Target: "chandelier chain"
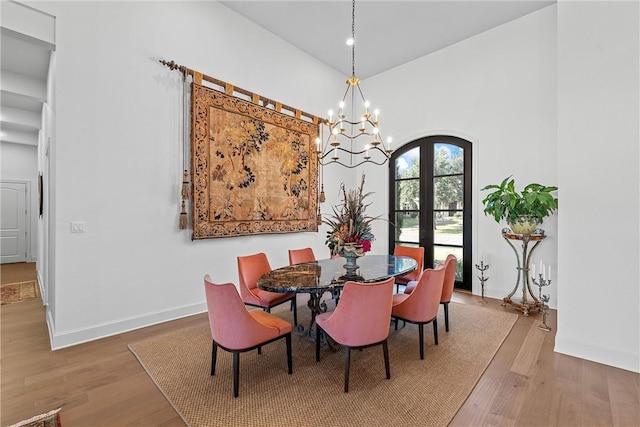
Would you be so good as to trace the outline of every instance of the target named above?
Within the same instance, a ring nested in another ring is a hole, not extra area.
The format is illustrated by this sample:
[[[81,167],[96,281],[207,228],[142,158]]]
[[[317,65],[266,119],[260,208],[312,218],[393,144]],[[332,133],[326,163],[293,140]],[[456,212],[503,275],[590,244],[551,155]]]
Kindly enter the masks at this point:
[[[355,37],[355,0],[352,0],[352,37],[353,43],[351,47],[352,47],[352,76],[355,76],[355,46],[356,42]]]

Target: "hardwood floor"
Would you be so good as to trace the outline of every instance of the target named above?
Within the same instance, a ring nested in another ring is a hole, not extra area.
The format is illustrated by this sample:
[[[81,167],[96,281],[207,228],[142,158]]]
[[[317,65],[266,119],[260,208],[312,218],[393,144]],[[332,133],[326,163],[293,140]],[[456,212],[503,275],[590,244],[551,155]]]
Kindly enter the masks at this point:
[[[13,263],[9,264],[0,264],[0,285],[4,284],[20,282],[32,280],[36,280],[36,276],[35,263]]]
[[[59,407],[63,426],[123,426],[127,425],[182,426],[183,422],[129,351],[127,345],[131,342],[179,328],[207,322],[206,313],[142,329],[53,352],[49,351],[49,341],[44,308],[37,299],[2,306],[0,310],[1,346],[1,408],[0,424],[4,426]],[[553,328],[550,333],[536,329],[542,318],[537,314],[527,317],[520,316],[512,331],[473,391],[452,422],[452,426],[508,425],[531,426],[586,426],[605,425],[640,426],[640,375],[553,352],[555,324],[555,313],[551,311],[547,323]],[[484,303],[476,296],[456,291],[453,299],[457,302],[485,306],[489,310],[515,310],[500,305],[500,301],[489,299]],[[455,333],[455,317],[451,316],[451,333]]]

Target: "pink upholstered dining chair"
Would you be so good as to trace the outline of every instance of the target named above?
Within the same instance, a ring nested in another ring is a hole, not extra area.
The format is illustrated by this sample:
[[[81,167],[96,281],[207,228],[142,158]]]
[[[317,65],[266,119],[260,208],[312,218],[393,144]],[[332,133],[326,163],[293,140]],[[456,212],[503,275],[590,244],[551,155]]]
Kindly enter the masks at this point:
[[[395,294],[393,297],[393,303],[391,316],[395,321],[395,327],[397,330],[398,320],[419,325],[418,326],[420,358],[424,360],[424,324],[433,323],[434,339],[436,346],[438,342],[437,317],[440,300],[445,274],[445,270],[444,265],[437,269],[425,269],[415,287],[410,294]]]
[[[404,275],[396,277],[395,281],[396,285],[396,292],[399,292],[399,285],[406,285],[412,281],[417,281],[420,274],[424,268],[424,247],[413,247],[397,245],[394,250],[394,256],[404,256],[412,258],[417,261],[418,265],[415,270]]]
[[[290,249],[288,252],[290,265],[311,262],[316,261],[316,258],[312,248],[308,248],[296,249]]]
[[[445,325],[445,330],[449,332],[449,303],[452,297],[455,282],[455,278],[457,266],[457,258],[453,254],[449,254],[444,262],[445,274],[442,292],[440,302],[444,307]]]
[[[291,324],[269,313],[259,310],[247,310],[242,301],[234,284],[230,283],[220,284],[211,283],[210,275],[205,275],[204,281],[212,343],[211,376],[215,375],[218,346],[233,354],[233,393],[235,398],[239,396],[239,353],[252,350],[285,337],[288,369],[288,374],[292,374]]]
[[[272,270],[266,254],[262,253],[257,254],[237,257],[238,272],[240,285],[240,293],[243,303],[247,305],[261,308],[269,313],[271,308],[280,304],[290,301],[294,319],[294,325],[297,325],[297,314],[296,293],[285,293],[271,292],[257,288],[257,280],[264,274]]]
[[[320,314],[316,318],[316,360],[320,361],[320,336],[323,332],[343,347],[345,354],[344,392],[348,392],[350,360],[350,348],[363,348],[382,344],[387,379],[390,379],[389,355],[387,342],[391,312],[394,278],[390,278],[384,281],[371,283],[362,283],[349,281],[345,283],[339,304],[334,311]]]
[[[440,301],[444,308],[445,324],[445,330],[449,332],[449,303],[452,297],[455,282],[455,278],[457,266],[457,259],[453,254],[449,254],[443,264],[445,271],[445,275],[441,298]],[[404,293],[409,294],[414,290],[417,281],[412,281],[407,284]]]

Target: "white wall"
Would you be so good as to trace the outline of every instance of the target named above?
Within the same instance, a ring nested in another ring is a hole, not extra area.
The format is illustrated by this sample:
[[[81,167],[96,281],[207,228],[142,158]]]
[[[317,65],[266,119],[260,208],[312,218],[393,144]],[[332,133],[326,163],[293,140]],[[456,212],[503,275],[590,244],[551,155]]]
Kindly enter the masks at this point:
[[[37,252],[38,232],[37,223],[39,215],[38,208],[38,196],[37,179],[38,175],[37,162],[37,147],[30,145],[2,142],[0,145],[1,158],[0,169],[1,172],[0,177],[3,181],[16,181],[25,182],[27,186],[27,198],[28,223],[27,225],[28,239],[26,243],[27,257],[27,262],[35,262],[37,258]]]
[[[558,328],[556,336],[556,351],[638,372],[640,368],[640,297],[639,289],[640,226],[640,148],[640,7],[638,2],[571,2],[561,1],[558,6],[558,164],[560,191]]]
[[[363,83],[363,89],[381,110],[385,135],[393,135],[396,144],[401,145],[427,135],[448,134],[464,138],[473,143],[473,240],[474,254],[481,252],[488,255],[490,268],[486,274],[491,278],[486,282],[485,295],[501,299],[513,290],[517,276],[515,254],[500,235],[505,224],[500,225],[483,214],[481,201],[486,195],[479,189],[490,183],[497,183],[512,174],[518,186],[534,181],[547,185],[557,185],[556,140],[556,8],[551,6],[369,79]],[[553,266],[554,284],[557,267],[557,216],[551,216],[542,225],[548,236],[534,252],[533,261],[543,260]],[[372,173],[374,188],[387,188],[388,175]],[[544,290],[551,295],[550,305],[555,308],[557,285]],[[480,285],[474,273],[474,293],[480,294]],[[380,236],[388,230],[375,231]]]
[[[191,242],[189,231],[178,230],[182,157],[181,74],[158,63],[159,59],[168,59],[316,115],[322,114],[342,90],[344,77],[257,27],[220,4],[209,2],[42,2],[33,6],[56,16],[57,33],[55,107],[55,133],[51,146],[52,199],[55,266],[52,289],[55,308],[48,310],[53,346],[57,348],[205,310],[202,277],[208,272],[216,282],[237,282],[236,256],[265,251],[274,268],[288,263],[287,248],[312,246],[318,255],[325,253],[324,232],[228,238]],[[341,170],[325,178],[325,188],[336,188],[343,178],[354,173]],[[70,234],[71,221],[85,221],[85,234]]]

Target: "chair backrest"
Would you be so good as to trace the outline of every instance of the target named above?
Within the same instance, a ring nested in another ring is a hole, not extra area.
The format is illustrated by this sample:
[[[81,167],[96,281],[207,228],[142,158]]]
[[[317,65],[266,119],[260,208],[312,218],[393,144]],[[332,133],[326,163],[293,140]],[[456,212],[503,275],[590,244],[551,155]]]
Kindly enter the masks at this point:
[[[384,281],[369,283],[363,283],[350,281],[346,282],[341,293],[340,301],[333,313],[327,320],[326,324],[333,324],[332,337],[340,344],[354,347],[377,343],[387,339],[389,332],[390,320],[393,294],[394,278],[390,278]]]
[[[410,257],[416,260],[418,264],[417,268],[414,272],[416,278],[424,269],[424,254],[425,250],[424,247],[412,247],[399,245],[394,248],[394,256],[403,256]]]
[[[456,271],[457,267],[457,258],[453,254],[449,254],[446,259],[444,263],[445,274],[442,292],[440,302],[450,302],[454,288]]]
[[[316,260],[316,258],[312,248],[304,248],[300,249],[290,249],[288,252],[290,265],[299,264],[301,263],[312,262]]]
[[[238,272],[240,285],[240,293],[244,301],[250,301],[256,297],[250,292],[257,287],[257,281],[262,275],[271,271],[271,268],[266,254],[262,253],[256,253],[258,254],[237,257]]]
[[[442,266],[436,269],[425,269],[422,274],[420,280],[406,299],[398,306],[394,307],[394,310],[401,310],[402,317],[418,322],[426,322],[436,317],[438,312],[445,275],[445,268]]]
[[[242,301],[234,283],[216,284],[212,282],[210,276],[206,274],[204,281],[209,321],[212,339],[221,346],[231,350],[237,350],[250,347],[278,335],[277,330],[271,331],[252,317]]]

